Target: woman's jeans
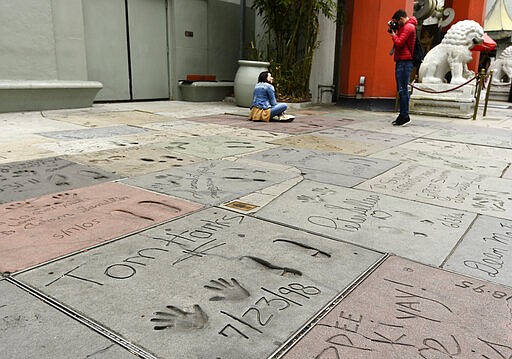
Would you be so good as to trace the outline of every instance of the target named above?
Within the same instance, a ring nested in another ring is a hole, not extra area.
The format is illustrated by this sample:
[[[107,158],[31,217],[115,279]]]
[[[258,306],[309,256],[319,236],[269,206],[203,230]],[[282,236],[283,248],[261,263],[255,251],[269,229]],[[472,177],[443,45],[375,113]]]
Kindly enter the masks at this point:
[[[397,88],[399,96],[400,113],[400,117],[405,118],[409,115],[409,91],[408,86],[413,67],[412,60],[408,60],[404,61],[396,61],[395,73]]]
[[[270,117],[273,118],[274,116],[278,116],[285,112],[287,108],[287,105],[284,103],[278,103],[273,107],[271,107],[271,113]]]

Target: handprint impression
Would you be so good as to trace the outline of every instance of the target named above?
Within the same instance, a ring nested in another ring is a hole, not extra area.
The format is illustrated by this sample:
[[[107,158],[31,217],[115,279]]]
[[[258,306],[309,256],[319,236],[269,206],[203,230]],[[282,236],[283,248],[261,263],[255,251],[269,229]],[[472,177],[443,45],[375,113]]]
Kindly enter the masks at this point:
[[[184,329],[201,329],[205,327],[208,321],[208,318],[199,305],[195,304],[193,312],[186,312],[174,306],[169,305],[165,307],[171,311],[167,312],[156,312],[157,317],[150,320],[152,322],[162,323],[153,327],[156,330],[162,330],[167,328]]]
[[[219,280],[212,280],[209,282],[213,285],[206,285],[203,287],[219,293],[220,294],[209,299],[211,301],[229,300],[230,301],[239,301],[244,299],[250,296],[249,292],[239,284],[237,280],[231,277],[231,283],[222,278],[217,279]]]

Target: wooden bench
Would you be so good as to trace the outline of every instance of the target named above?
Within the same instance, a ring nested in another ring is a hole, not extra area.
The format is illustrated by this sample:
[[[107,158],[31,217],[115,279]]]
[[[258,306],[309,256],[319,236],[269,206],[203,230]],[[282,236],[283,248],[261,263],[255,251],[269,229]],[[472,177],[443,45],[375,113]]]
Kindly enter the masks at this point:
[[[78,108],[91,107],[97,94],[103,87],[102,83],[95,81],[76,81],[54,80],[0,80],[0,112],[11,112],[32,111],[73,108]]]

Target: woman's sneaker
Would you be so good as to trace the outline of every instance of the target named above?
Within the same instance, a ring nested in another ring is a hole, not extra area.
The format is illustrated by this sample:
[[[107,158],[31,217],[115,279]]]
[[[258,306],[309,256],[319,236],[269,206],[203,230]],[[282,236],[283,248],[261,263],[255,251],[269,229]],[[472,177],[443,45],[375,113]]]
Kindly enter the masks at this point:
[[[400,115],[396,120],[392,122],[393,126],[404,126],[408,123],[410,122],[410,118],[408,114],[406,117],[402,117],[401,119]]]

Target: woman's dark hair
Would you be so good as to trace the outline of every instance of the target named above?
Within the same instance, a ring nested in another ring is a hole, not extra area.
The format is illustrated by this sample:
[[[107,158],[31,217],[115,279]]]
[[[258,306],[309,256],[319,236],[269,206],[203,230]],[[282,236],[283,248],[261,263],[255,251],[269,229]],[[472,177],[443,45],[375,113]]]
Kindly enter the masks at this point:
[[[264,71],[260,73],[258,77],[258,83],[263,82],[269,83],[268,82],[267,78],[268,78],[269,71]]]
[[[406,18],[407,16],[407,14],[405,10],[401,9],[398,9],[393,15],[392,19],[394,20],[398,20],[402,17]]]

